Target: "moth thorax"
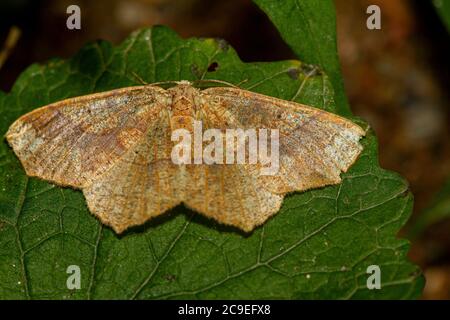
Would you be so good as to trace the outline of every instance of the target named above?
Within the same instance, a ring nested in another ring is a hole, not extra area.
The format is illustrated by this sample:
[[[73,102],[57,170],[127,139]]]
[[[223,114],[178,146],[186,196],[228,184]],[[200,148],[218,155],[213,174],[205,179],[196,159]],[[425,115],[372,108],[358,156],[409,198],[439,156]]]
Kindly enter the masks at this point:
[[[193,116],[195,112],[195,103],[194,101],[196,96],[198,96],[198,90],[190,85],[185,84],[181,84],[169,89],[172,94],[172,101],[171,110],[173,116]]]
[[[173,115],[176,116],[192,116],[194,113],[194,104],[193,99],[183,96],[176,96],[172,98],[172,103],[171,110]]]
[[[173,132],[173,130],[183,129],[187,130],[191,133],[193,132],[194,128],[194,118],[190,116],[180,115],[178,116],[172,116],[170,120],[171,124],[171,128]]]

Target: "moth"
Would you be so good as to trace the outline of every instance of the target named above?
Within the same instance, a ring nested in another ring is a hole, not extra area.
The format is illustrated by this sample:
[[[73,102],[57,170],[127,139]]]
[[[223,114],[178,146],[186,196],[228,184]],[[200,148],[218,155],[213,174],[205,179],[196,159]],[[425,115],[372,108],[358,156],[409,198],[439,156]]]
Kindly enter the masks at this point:
[[[280,209],[284,196],[289,193],[341,183],[340,173],[348,171],[363,149],[359,141],[366,133],[361,127],[344,118],[313,107],[248,91],[235,87],[212,87],[200,90],[187,81],[180,81],[168,89],[152,84],[130,87],[72,98],[47,105],[22,116],[11,125],[6,135],[7,140],[22,164],[28,176],[40,178],[58,185],[82,189],[89,210],[104,223],[120,233],[132,226],[140,225],[180,204],[224,224],[234,226],[248,232],[263,223]],[[192,130],[194,121],[202,121],[203,129],[214,128],[223,131],[230,128],[251,129],[276,128],[279,132],[279,169],[275,175],[261,175],[261,163],[227,164],[177,164],[172,161],[171,154],[175,143],[170,134],[176,129]]]

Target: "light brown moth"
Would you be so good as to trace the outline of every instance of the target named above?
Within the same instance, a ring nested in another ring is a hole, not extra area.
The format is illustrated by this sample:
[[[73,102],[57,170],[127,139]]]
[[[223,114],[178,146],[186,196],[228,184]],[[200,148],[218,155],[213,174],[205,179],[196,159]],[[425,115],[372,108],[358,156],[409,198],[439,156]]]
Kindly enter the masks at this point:
[[[233,87],[212,87],[202,90],[195,88],[187,81],[181,81],[166,90],[154,84],[125,88],[63,100],[37,109],[19,118],[10,127],[6,137],[22,164],[28,176],[41,178],[61,186],[68,186],[82,190],[90,211],[119,234],[131,226],[139,225],[182,203],[186,206],[221,223],[249,231],[260,225],[279,210],[286,193],[341,183],[340,173],[346,171],[356,160],[362,149],[359,139],[366,134],[361,127],[344,118],[312,107],[259,94]],[[171,138],[171,132],[179,127],[191,131],[194,120],[202,121],[204,129],[215,128],[223,131],[229,128],[277,128],[279,132],[279,171],[273,175],[260,175],[261,164],[174,164],[171,153],[175,143]]]

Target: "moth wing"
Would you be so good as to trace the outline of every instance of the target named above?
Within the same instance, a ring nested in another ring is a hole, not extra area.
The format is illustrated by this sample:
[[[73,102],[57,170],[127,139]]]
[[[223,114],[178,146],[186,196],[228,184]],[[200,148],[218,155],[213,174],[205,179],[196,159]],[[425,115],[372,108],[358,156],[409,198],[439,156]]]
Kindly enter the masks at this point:
[[[237,227],[247,232],[252,230],[257,226],[262,224],[272,215],[279,211],[284,196],[275,194],[263,188],[262,181],[258,179],[259,171],[255,166],[249,165],[228,165],[224,164],[220,165],[216,164],[211,165],[204,164],[200,165],[188,165],[187,170],[189,181],[196,181],[190,185],[188,192],[189,195],[184,202],[186,206],[200,213],[221,223]]]
[[[220,87],[207,89],[202,91],[202,109],[210,127],[225,128],[258,129],[262,128],[279,130],[279,171],[273,175],[260,175],[258,179],[263,181],[262,186],[269,191],[279,194],[310,189],[340,183],[340,173],[345,172],[356,160],[362,150],[362,145],[358,142],[365,133],[363,129],[347,119],[319,109],[293,102],[283,100],[235,88]]]
[[[60,185],[80,188],[90,184],[101,175],[108,170],[133,146],[144,137],[151,123],[159,117],[160,111],[169,100],[168,94],[161,88],[153,86],[138,86],[114,90],[107,92],[71,98],[39,108],[21,117],[11,125],[6,135],[7,140],[20,160],[28,175],[51,181]]]
[[[183,179],[183,168],[173,163],[171,157],[172,148],[170,122],[167,111],[161,110],[161,115],[151,122],[147,135],[127,151],[121,158],[117,160],[114,166],[103,175],[82,189],[90,211],[98,217],[104,223],[110,226],[119,234],[131,226],[141,225],[149,219],[159,215],[181,203],[184,198],[185,183]]]

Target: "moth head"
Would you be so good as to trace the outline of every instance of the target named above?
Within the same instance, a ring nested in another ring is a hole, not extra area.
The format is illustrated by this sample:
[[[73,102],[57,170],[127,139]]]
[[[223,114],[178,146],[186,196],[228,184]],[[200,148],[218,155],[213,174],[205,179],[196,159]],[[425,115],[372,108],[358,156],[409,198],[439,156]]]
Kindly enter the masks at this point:
[[[171,108],[174,115],[182,115],[191,116],[195,111],[195,104],[196,106],[195,100],[199,94],[199,90],[193,86],[189,81],[184,80],[177,82],[177,85],[167,90],[172,96],[172,103]]]

